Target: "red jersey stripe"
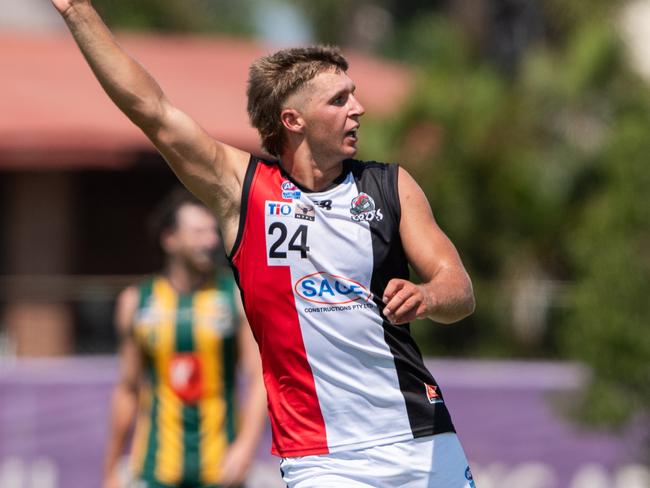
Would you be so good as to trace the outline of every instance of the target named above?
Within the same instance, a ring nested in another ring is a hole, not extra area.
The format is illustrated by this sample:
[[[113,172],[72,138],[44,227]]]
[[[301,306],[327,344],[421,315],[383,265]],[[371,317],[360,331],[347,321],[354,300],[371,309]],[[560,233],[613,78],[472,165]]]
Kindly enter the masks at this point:
[[[240,243],[231,260],[239,276],[240,288],[245,291],[243,298],[248,318],[260,349],[273,435],[272,453],[283,456],[298,452],[302,455],[328,453],[325,425],[319,403],[311,368],[307,358],[295,302],[290,269],[286,266],[268,266],[265,229],[265,201],[270,200],[281,200],[282,177],[276,166],[257,164],[256,169],[246,195],[246,212],[241,218],[245,219]],[[279,359],[268,348],[290,352]],[[305,450],[305,443],[312,448]],[[271,333],[272,339],[266,340]]]

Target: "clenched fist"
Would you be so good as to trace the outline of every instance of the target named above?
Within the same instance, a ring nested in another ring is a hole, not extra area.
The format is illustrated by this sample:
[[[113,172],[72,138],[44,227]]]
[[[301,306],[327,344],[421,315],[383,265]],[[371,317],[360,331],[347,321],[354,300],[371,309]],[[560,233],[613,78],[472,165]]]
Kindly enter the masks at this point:
[[[432,299],[426,291],[423,285],[417,285],[409,281],[401,279],[391,279],[384,292],[383,300],[385,305],[384,312],[385,315],[391,323],[396,324],[406,323],[418,318],[425,316],[429,313],[432,307]]]

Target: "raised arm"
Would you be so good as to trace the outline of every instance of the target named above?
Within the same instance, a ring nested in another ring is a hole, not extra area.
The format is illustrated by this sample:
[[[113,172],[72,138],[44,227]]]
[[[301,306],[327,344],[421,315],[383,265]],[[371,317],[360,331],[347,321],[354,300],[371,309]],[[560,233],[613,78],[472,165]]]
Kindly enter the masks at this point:
[[[225,234],[228,234],[229,219],[238,222],[238,210],[241,192],[241,186],[249,157],[247,153],[217,141],[205,132],[197,123],[171,103],[153,77],[121,48],[88,0],[51,0],[63,17],[86,60],[106,93],[122,112],[145,133],[164,157],[183,184],[221,217],[222,224],[226,225]]]
[[[408,261],[423,282],[417,285],[407,280],[394,279],[389,282],[384,293],[385,313],[388,319],[395,323],[405,323],[417,318],[427,317],[441,323],[450,323],[460,320],[473,312],[475,303],[470,279],[453,244],[437,225],[426,197],[418,184],[404,169],[400,167],[398,178],[398,189],[401,208],[409,210],[402,212],[400,224],[400,235]]]

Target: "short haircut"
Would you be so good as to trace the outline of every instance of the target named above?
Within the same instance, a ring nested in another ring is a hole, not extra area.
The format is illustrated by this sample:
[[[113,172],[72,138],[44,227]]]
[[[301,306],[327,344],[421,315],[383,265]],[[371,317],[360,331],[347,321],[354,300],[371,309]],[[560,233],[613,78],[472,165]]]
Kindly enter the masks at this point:
[[[307,47],[284,49],[273,54],[256,59],[250,67],[247,91],[248,102],[247,109],[251,123],[259,132],[264,149],[271,155],[279,157],[284,148],[286,137],[280,118],[283,105],[289,97],[320,73],[333,69],[345,72],[348,68],[348,62],[336,47],[318,45]]]
[[[193,205],[208,209],[202,202],[183,187],[174,187],[166,196],[154,209],[148,220],[148,225],[151,237],[159,245],[161,238],[165,232],[175,230],[178,222],[178,213],[179,209],[186,205]]]

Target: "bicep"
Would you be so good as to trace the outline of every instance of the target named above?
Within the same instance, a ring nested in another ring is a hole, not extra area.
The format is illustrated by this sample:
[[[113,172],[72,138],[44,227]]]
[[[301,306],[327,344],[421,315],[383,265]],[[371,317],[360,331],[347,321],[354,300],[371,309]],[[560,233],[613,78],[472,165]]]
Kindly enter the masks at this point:
[[[184,185],[210,208],[222,214],[233,204],[239,202],[242,184],[249,156],[245,152],[223,143],[213,138],[190,116],[167,101],[163,99],[160,117],[155,126],[143,129]]]
[[[435,219],[427,198],[421,188],[409,173],[400,167],[398,181],[398,188],[400,204],[402,211],[399,229],[402,242],[408,261],[420,278],[424,281],[429,281],[443,269],[457,268],[460,272],[464,269],[457,251],[453,244],[440,228]]]

